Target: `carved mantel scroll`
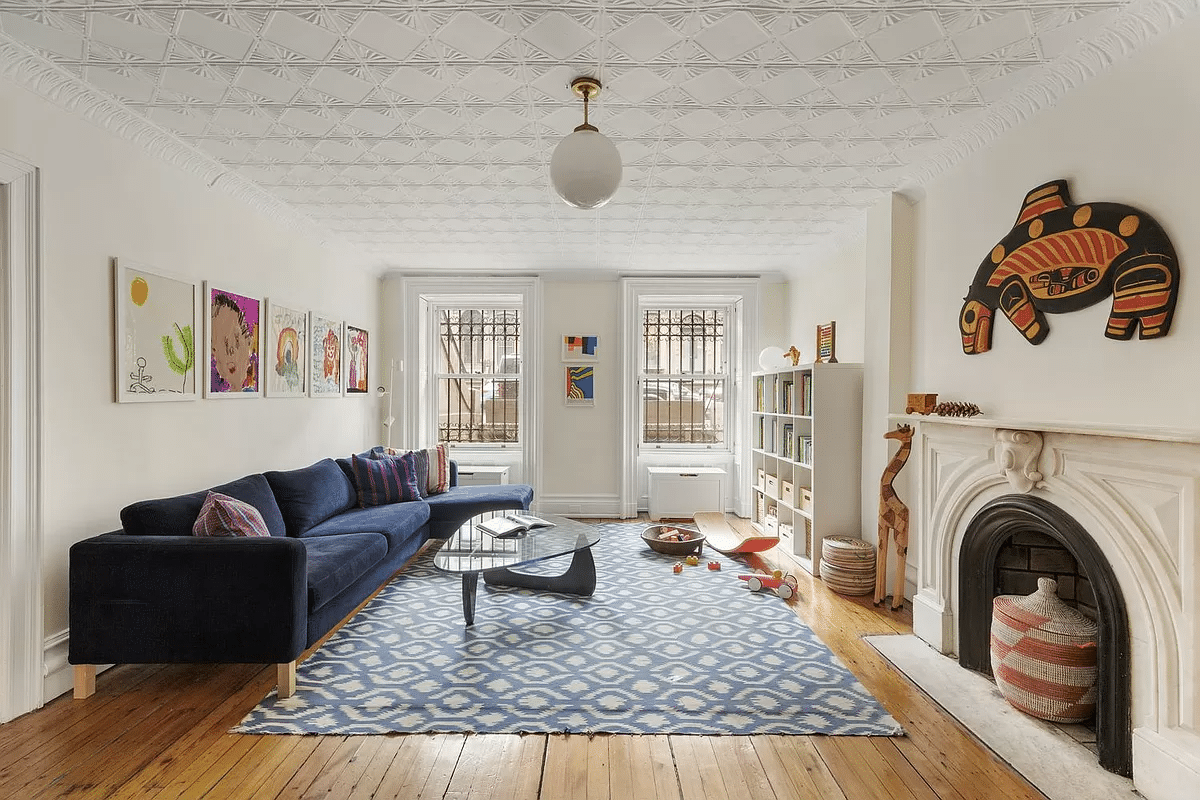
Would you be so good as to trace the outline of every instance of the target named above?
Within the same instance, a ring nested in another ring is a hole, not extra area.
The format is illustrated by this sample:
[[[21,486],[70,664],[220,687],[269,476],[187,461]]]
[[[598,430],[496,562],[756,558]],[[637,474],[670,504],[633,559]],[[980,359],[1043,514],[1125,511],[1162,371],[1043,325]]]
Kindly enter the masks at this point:
[[[1042,482],[1044,476],[1037,468],[1043,445],[1042,434],[1035,431],[996,429],[995,436],[998,446],[996,452],[998,465],[1015,492],[1028,493]]]

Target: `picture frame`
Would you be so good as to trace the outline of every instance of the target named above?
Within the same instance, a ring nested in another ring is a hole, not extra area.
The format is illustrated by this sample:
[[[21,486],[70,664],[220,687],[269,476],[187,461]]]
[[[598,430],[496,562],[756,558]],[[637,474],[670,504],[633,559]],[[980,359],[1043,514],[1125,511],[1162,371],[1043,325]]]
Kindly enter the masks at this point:
[[[593,363],[597,361],[599,337],[594,334],[573,335],[564,334],[562,338],[562,362],[567,363]]]
[[[370,393],[369,360],[369,331],[347,324],[345,332],[345,357],[344,361],[346,378],[346,395],[365,395]]]
[[[265,380],[265,392],[268,397],[306,397],[309,377],[308,370],[308,349],[309,313],[290,304],[285,304],[268,298],[266,302],[266,332],[264,338],[264,359],[266,363],[262,370]]]
[[[566,384],[565,389],[565,404],[569,407],[589,407],[595,405],[594,384],[594,366],[589,365],[569,366],[565,367]]]
[[[342,397],[344,392],[343,370],[344,352],[344,322],[334,317],[310,311],[309,318],[309,396],[317,398]]]
[[[199,398],[198,373],[196,365],[201,303],[201,287],[198,281],[129,259],[113,258],[114,346],[114,400],[119,403],[190,401]]]
[[[263,391],[261,368],[263,304],[262,297],[233,290],[209,281],[204,281],[205,327],[204,352],[208,366],[203,384],[205,399],[245,399],[262,397]]]

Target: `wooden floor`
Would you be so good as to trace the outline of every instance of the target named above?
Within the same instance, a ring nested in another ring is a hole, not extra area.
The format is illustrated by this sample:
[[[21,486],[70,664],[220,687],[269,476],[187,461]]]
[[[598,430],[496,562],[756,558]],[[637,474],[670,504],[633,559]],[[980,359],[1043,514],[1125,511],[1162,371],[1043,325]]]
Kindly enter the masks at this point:
[[[387,799],[431,798],[504,800],[691,799],[950,800],[1044,800],[1044,796],[995,758],[908,681],[894,672],[860,636],[911,631],[911,613],[875,610],[868,599],[844,599],[800,571],[800,593],[790,603],[905,728],[906,737],[535,735],[266,736],[226,734],[273,686],[274,668],[249,665],[119,666],[99,675],[96,695],[83,702],[61,697],[38,711],[0,726],[0,798],[15,800],[42,798],[272,798]],[[770,551],[759,565],[771,567]]]

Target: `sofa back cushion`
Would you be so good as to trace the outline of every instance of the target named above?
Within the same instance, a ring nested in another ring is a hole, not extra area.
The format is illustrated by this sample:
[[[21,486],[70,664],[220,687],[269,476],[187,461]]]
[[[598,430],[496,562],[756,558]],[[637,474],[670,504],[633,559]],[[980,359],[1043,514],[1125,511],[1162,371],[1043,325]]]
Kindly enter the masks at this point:
[[[416,459],[412,453],[401,456],[375,459],[352,456],[352,473],[358,500],[358,505],[363,508],[421,499],[417,483]]]
[[[203,537],[269,537],[270,533],[261,514],[254,506],[226,495],[209,491],[192,530],[193,535]]]
[[[131,535],[161,535],[190,536],[210,489],[167,498],[142,501],[126,506],[120,513],[124,533]],[[253,474],[219,486],[212,487],[211,491],[248,503],[260,512],[271,536],[284,536],[286,531],[285,522],[268,481],[262,474]]]
[[[339,466],[331,459],[325,458],[308,467],[285,471],[271,471],[264,473],[280,509],[289,536],[299,536],[315,525],[356,505],[356,496],[350,481]]]

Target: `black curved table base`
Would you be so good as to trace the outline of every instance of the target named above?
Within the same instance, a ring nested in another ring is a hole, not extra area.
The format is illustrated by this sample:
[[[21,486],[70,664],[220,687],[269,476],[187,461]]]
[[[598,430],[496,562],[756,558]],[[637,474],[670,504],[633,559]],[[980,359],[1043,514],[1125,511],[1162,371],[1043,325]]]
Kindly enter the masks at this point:
[[[556,592],[588,597],[594,594],[597,581],[595,565],[590,546],[573,551],[571,563],[563,574],[553,576],[537,575],[515,572],[506,568],[493,569],[482,572],[485,583],[489,585],[532,589]],[[476,602],[479,572],[463,572],[462,580],[463,611],[466,625],[473,625]]]

